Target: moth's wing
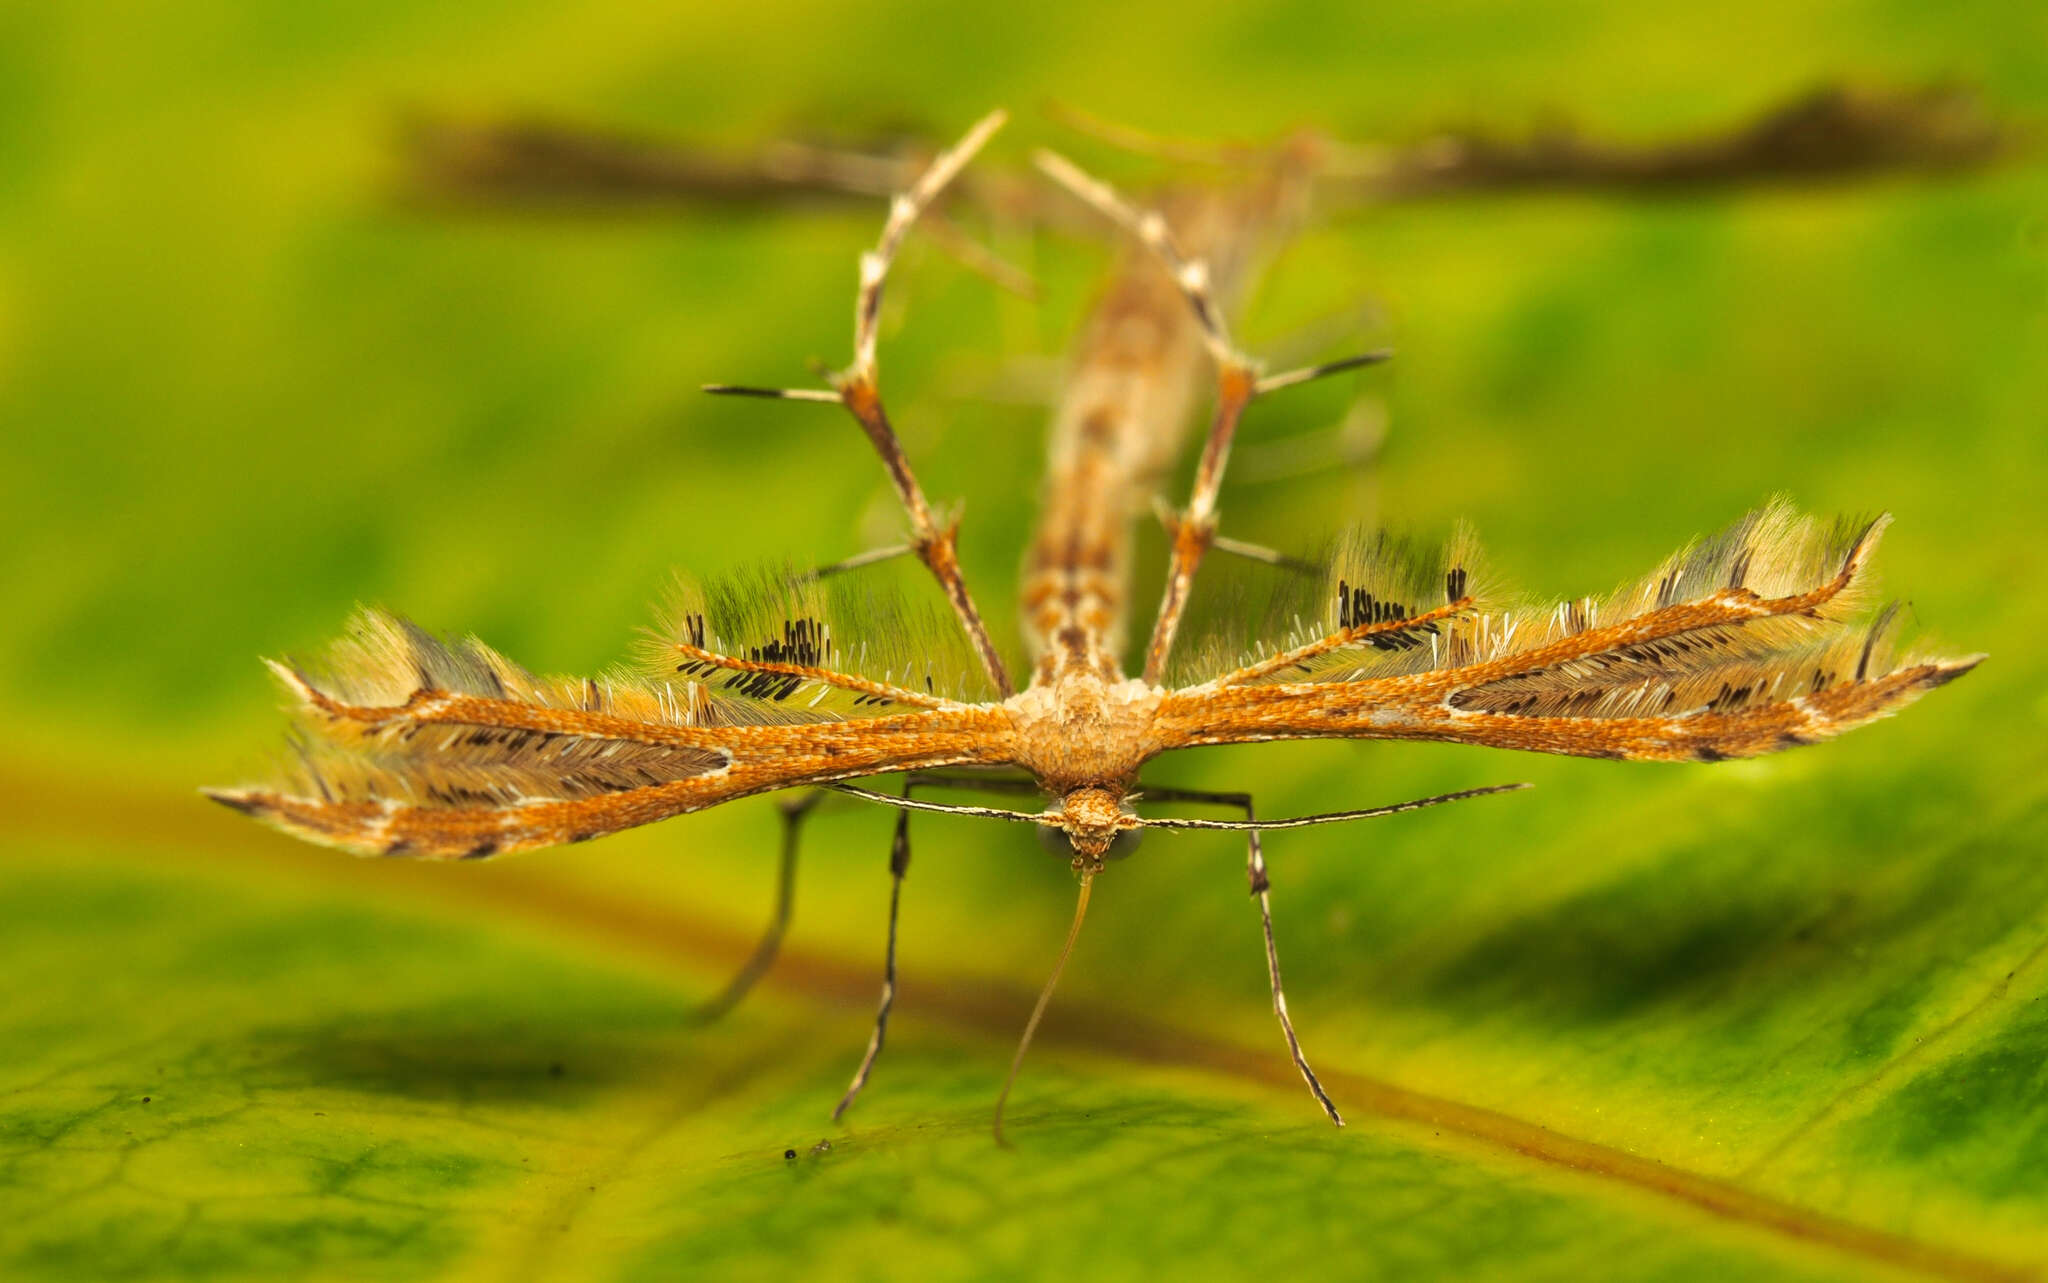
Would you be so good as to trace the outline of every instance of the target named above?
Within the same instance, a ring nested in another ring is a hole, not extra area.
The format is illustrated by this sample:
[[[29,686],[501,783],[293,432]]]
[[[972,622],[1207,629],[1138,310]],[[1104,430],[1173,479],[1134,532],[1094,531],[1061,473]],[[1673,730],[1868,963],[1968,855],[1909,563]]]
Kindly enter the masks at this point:
[[[1522,610],[1480,609],[1387,646],[1320,658],[1313,670],[1233,687],[1214,682],[1169,693],[1159,709],[1161,740],[1171,747],[1296,738],[1353,738],[1438,740],[1570,755],[1643,760],[1711,760],[1752,756],[1822,740],[1890,713],[1974,667],[1982,658],[1899,657],[1892,635],[1893,607],[1862,618],[1854,605],[1884,520],[1831,530],[1775,504],[1671,558],[1645,579],[1611,596]]]
[[[298,670],[275,664],[305,726],[283,784],[208,792],[209,797],[305,839],[362,853],[431,858],[471,858],[580,841],[754,794],[902,770],[1008,760],[1010,724],[998,708],[967,704],[850,719],[735,699],[708,683],[653,684],[623,675],[607,679],[538,679],[473,641],[446,645],[403,620],[371,611],[336,653],[333,677],[320,684]]]

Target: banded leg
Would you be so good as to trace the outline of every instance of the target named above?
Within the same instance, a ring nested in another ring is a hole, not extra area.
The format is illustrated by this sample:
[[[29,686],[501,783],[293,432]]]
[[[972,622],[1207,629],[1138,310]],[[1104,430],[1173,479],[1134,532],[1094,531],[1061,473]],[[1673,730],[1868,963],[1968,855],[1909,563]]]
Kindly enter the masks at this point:
[[[1250,893],[1259,901],[1268,973],[1273,999],[1273,1008],[1282,1029],[1292,1060],[1319,1104],[1335,1126],[1344,1126],[1344,1121],[1306,1059],[1292,1023],[1284,993],[1270,906],[1270,882],[1258,830],[1248,830],[1248,857],[1247,871]],[[1255,819],[1253,803],[1249,793],[1222,793],[1176,789],[1144,790],[1147,800],[1200,802],[1241,809],[1247,821]]]
[[[1321,568],[1317,563],[1265,546],[1217,534],[1211,540],[1211,550],[1298,574],[1311,575],[1319,573]],[[1180,519],[1163,498],[1155,498],[1154,513],[1170,539],[1175,536]]]
[[[826,795],[826,791],[808,791],[796,800],[778,804],[783,826],[776,899],[770,922],[751,957],[718,995],[693,1009],[687,1017],[687,1023],[700,1026],[717,1021],[734,1008],[769,969],[777,957],[792,915],[802,822]]]
[[[898,544],[870,550],[826,565],[814,567],[800,575],[800,579],[807,581],[821,580],[886,562],[900,556],[908,555],[916,551],[910,544]]]
[[[909,810],[898,811],[891,849],[890,870],[892,881],[882,994],[871,1036],[851,1084],[833,1112],[835,1122],[841,1118],[865,1086],[885,1043],[887,1023],[896,994],[896,958],[901,888],[910,863]],[[986,778],[929,773],[911,773],[904,780],[904,798],[909,798],[917,787],[956,787],[998,792],[1037,791],[1028,781],[995,777]]]
[[[1389,352],[1371,352],[1325,364],[1262,377],[1259,363],[1232,344],[1213,286],[1209,262],[1184,252],[1161,213],[1132,206],[1110,186],[1053,152],[1041,149],[1034,158],[1040,170],[1136,238],[1164,267],[1191,307],[1217,369],[1216,404],[1188,503],[1171,523],[1172,545],[1168,573],[1146,656],[1143,679],[1149,684],[1162,683],[1194,576],[1216,537],[1216,502],[1238,426],[1247,407],[1259,395],[1387,359]]]
[[[832,390],[772,389],[707,384],[705,392],[839,403],[857,420],[881,459],[911,526],[911,547],[939,582],[1001,699],[1015,691],[962,576],[957,554],[957,523],[940,526],[906,458],[884,406],[879,387],[876,356],[883,289],[891,266],[912,225],[1007,118],[1000,110],[982,119],[951,149],[940,154],[909,188],[895,197],[876,248],[862,256],[856,306],[854,356],[849,367],[834,377]]]
[[[912,772],[906,776],[906,796],[914,788],[944,788],[959,791],[1014,795],[1042,795],[1043,791],[1034,780],[1026,776],[991,774],[962,770],[955,771],[928,770]]]
[[[908,830],[909,814],[907,810],[898,812],[890,856],[891,889],[882,993],[870,1039],[851,1083],[832,1113],[833,1120],[838,1122],[863,1089],[885,1042],[887,1025],[896,995],[896,957],[901,889],[910,860]],[[910,789],[906,782],[906,797]]]
[[[702,1025],[714,1022],[732,1010],[771,967],[778,954],[792,916],[802,825],[811,812],[831,794],[826,790],[814,790],[778,806],[783,824],[776,898],[770,922],[751,957],[718,995],[693,1009],[686,1018],[689,1024]],[[906,779],[908,786],[949,787],[992,792],[1030,792],[1036,789],[1028,780],[937,772],[915,772]],[[905,845],[903,860],[907,868],[907,834],[900,839]]]

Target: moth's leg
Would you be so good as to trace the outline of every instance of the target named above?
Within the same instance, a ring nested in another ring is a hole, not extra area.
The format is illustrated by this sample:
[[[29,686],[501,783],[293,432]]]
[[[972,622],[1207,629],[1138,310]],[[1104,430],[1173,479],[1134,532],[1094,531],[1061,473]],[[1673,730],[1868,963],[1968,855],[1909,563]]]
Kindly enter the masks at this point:
[[[966,770],[925,770],[911,773],[906,778],[906,796],[909,788],[945,788],[963,791],[1018,795],[1039,795],[1044,791],[1030,777],[982,773]]]
[[[1249,830],[1247,872],[1250,892],[1259,902],[1273,1007],[1285,1037],[1292,1060],[1319,1104],[1335,1126],[1344,1126],[1344,1121],[1305,1058],[1288,1010],[1274,936],[1270,900],[1270,881],[1258,830]],[[1141,794],[1146,800],[1199,802],[1241,809],[1247,822],[1256,818],[1250,793],[1224,793],[1177,789],[1144,789]]]
[[[1229,538],[1219,534],[1212,537],[1211,546],[1214,551],[1261,563],[1296,574],[1314,575],[1322,569],[1315,563],[1260,544]],[[1153,511],[1170,538],[1175,534],[1179,517],[1163,499],[1156,499]]]
[[[1004,113],[996,112],[976,124],[955,147],[937,157],[919,178],[896,196],[875,250],[863,256],[857,301],[854,362],[835,380],[839,400],[860,424],[884,463],[910,522],[914,550],[942,586],[1000,696],[1007,698],[1014,690],[963,579],[957,557],[957,526],[937,524],[903,453],[879,392],[876,357],[882,291],[897,253],[912,224],[1006,120]]]
[[[1090,176],[1056,153],[1042,150],[1034,157],[1040,170],[1135,237],[1158,260],[1181,291],[1194,314],[1216,366],[1216,405],[1187,506],[1168,522],[1172,544],[1170,564],[1145,663],[1144,681],[1158,685],[1163,675],[1194,575],[1215,534],[1214,505],[1239,421],[1258,389],[1257,365],[1232,344],[1213,288],[1208,261],[1185,253],[1161,214],[1129,205],[1112,187]]]
[[[1263,855],[1259,831],[1247,831],[1249,849],[1247,871],[1250,891],[1259,901],[1267,964],[1275,1014],[1281,1026],[1293,1061],[1314,1096],[1334,1125],[1342,1127],[1343,1119],[1324,1089],[1306,1059],[1291,1021],[1284,992],[1273,927],[1270,899],[1270,881]],[[1243,810],[1247,819],[1253,818],[1252,803],[1247,795]]]
[[[1211,545],[1214,551],[1265,564],[1295,574],[1314,575],[1319,569],[1314,563],[1266,546],[1216,535]]]
[[[1277,148],[1229,141],[1167,136],[1083,110],[1067,102],[1051,101],[1042,107],[1049,120],[1106,145],[1141,157],[1178,164],[1253,170],[1269,165]]]
[[[693,1009],[687,1018],[691,1024],[708,1024],[720,1019],[739,1003],[770,968],[778,955],[792,916],[802,825],[819,803],[831,796],[830,790],[810,790],[778,807],[783,824],[776,897],[770,922],[751,957],[718,995]],[[1036,793],[1038,787],[1028,779],[949,772],[930,771],[911,773],[906,779],[906,794],[915,787],[946,787],[994,793]],[[908,868],[907,834],[898,835],[903,848],[902,864]],[[892,852],[892,874],[901,877]],[[907,812],[899,814],[899,829],[907,816]]]
[[[1263,375],[1259,363],[1232,344],[1213,285],[1209,261],[1185,252],[1161,213],[1133,206],[1111,187],[1053,152],[1041,150],[1034,156],[1038,169],[1137,239],[1167,271],[1193,312],[1216,367],[1215,408],[1187,503],[1171,522],[1172,547],[1166,580],[1146,656],[1143,679],[1150,684],[1162,683],[1195,574],[1216,536],[1216,503],[1237,429],[1246,408],[1259,395],[1386,359],[1389,353],[1375,352],[1274,375]]]
[[[896,993],[896,955],[901,887],[910,862],[909,811],[898,811],[891,850],[890,869],[892,881],[882,994],[870,1040],[849,1088],[832,1113],[835,1121],[841,1118],[864,1087],[884,1044],[887,1024]],[[1039,792],[1034,782],[1019,777],[984,776],[966,772],[920,771],[904,776],[904,797],[909,798],[917,788],[952,788],[1001,793]]]
[[[865,1051],[849,1087],[832,1112],[834,1121],[839,1120],[861,1092],[884,1045],[888,1020],[896,994],[896,956],[901,888],[910,860],[908,829],[909,811],[898,811],[890,855],[891,889],[882,993],[873,1029]],[[906,780],[905,795],[909,796],[910,786]]]
[[[915,550],[910,544],[900,544],[870,550],[827,565],[815,567],[800,574],[798,578],[805,581],[817,581],[890,561],[897,557],[912,554]]]
[[[769,923],[753,954],[718,995],[689,1012],[688,1022],[697,1025],[709,1024],[724,1016],[745,997],[776,960],[792,915],[801,832],[804,820],[827,794],[825,790],[809,790],[793,801],[779,804],[783,828],[775,905]]]
[[[1332,476],[1341,496],[1338,506],[1358,525],[1375,527],[1381,507],[1381,461],[1390,433],[1390,415],[1385,399],[1371,392],[1361,380],[1349,391],[1346,405],[1334,420],[1307,430],[1265,440],[1241,443],[1233,455],[1230,478],[1238,486],[1271,485],[1311,476]],[[1360,341],[1382,327],[1353,312],[1348,325],[1317,325],[1282,344],[1306,356]],[[1216,548],[1223,551],[1223,536],[1218,536]]]
[[[911,547],[939,582],[994,687],[1004,699],[1015,691],[964,580],[957,556],[957,523],[941,523],[935,516],[911,468],[885,408],[879,385],[876,355],[882,294],[891,266],[913,224],[1007,118],[999,111],[978,122],[954,147],[940,154],[922,174],[895,197],[876,248],[862,256],[856,304],[853,363],[834,377],[832,390],[793,390],[707,385],[706,392],[840,403],[859,423],[884,465],[911,527]]]

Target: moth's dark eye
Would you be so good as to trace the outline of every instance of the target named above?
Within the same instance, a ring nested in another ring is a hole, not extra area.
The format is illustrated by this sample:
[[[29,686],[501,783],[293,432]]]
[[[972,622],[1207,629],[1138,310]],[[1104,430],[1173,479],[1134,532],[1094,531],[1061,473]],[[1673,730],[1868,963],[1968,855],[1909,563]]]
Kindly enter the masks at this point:
[[[1054,826],[1038,826],[1037,834],[1041,844],[1049,853],[1063,857],[1073,857],[1074,849],[1065,831]],[[1119,830],[1102,856],[1105,861],[1118,860],[1128,857],[1136,850],[1142,833],[1140,829]]]
[[[1142,829],[1126,829],[1118,832],[1112,840],[1102,858],[1107,861],[1121,860],[1133,854],[1139,845],[1142,835]]]

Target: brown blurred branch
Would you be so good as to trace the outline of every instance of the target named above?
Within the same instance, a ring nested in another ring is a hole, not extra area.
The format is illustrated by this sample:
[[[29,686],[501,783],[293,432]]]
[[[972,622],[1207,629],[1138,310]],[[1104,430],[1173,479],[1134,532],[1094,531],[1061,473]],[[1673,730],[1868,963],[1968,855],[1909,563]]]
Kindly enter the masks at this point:
[[[899,189],[919,168],[914,158],[780,142],[752,155],[732,156],[652,138],[536,120],[467,123],[419,115],[407,122],[401,137],[408,195],[431,201],[494,206],[610,209],[708,204],[743,204],[813,200],[871,202]]]
[[[1952,173],[1985,167],[2013,152],[2015,139],[1968,91],[1940,88],[1895,92],[1858,91],[1832,85],[1778,106],[1741,126],[1685,139],[1636,145],[1602,143],[1556,127],[1519,142],[1472,131],[1444,133],[1410,145],[1320,142],[1319,197],[1340,206],[1488,191],[1568,189],[1625,194],[1656,194],[1712,187],[1845,180],[1891,173]],[[739,156],[653,138],[535,120],[469,122],[419,116],[404,130],[405,190],[416,201],[493,208],[605,212],[714,205],[871,202],[899,189],[930,155],[901,145],[837,148],[785,141]],[[1160,138],[1060,109],[1058,117],[1132,151],[1229,167],[1271,165],[1279,148],[1191,143]],[[969,176],[954,199],[1015,218],[1067,222],[1069,210],[1020,176],[987,170]]]
[[[1832,86],[1784,103],[1740,127],[1676,141],[1628,146],[1589,141],[1568,130],[1553,130],[1518,143],[1474,133],[1447,134],[1407,147],[1337,148],[1325,185],[1335,195],[1357,201],[1409,199],[1477,191],[1564,189],[1653,194],[1710,187],[1840,180],[1892,173],[1951,173],[1985,167],[2012,149],[2011,133],[1985,113],[1974,94],[1944,87],[1883,94]]]

